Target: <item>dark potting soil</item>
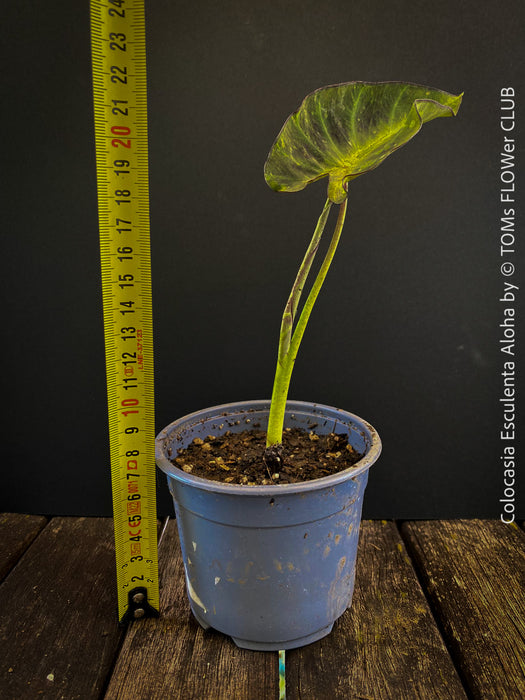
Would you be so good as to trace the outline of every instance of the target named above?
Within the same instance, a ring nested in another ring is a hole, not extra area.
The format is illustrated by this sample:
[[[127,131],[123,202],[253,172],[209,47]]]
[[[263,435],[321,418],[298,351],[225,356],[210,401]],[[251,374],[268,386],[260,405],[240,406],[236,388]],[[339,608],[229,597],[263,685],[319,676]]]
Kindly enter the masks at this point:
[[[341,434],[316,435],[297,428],[287,428],[283,434],[282,449],[277,459],[265,459],[266,433],[261,430],[247,430],[237,433],[228,432],[219,437],[210,435],[204,439],[197,438],[186,448],[181,448],[171,461],[181,469],[196,476],[222,482],[246,485],[262,485],[295,483],[323,477],[334,474],[354,465],[362,456],[348,443],[347,435]]]

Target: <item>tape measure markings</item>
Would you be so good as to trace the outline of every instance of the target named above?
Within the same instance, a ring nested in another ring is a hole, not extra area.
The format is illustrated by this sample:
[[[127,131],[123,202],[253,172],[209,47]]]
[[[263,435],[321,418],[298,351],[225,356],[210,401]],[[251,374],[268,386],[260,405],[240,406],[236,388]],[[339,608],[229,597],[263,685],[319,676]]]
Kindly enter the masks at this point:
[[[150,253],[146,73],[144,0],[91,0],[91,28],[101,267],[106,358],[111,469],[117,574],[119,619],[124,620],[155,614],[158,609],[158,563],[154,447],[153,347],[152,328]]]

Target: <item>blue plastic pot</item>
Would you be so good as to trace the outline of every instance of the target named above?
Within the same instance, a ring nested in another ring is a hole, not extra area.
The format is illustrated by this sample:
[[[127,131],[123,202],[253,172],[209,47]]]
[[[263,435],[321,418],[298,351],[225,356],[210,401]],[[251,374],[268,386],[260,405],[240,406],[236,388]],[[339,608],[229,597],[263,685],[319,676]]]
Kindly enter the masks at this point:
[[[300,427],[317,433],[346,432],[351,445],[364,456],[356,465],[335,475],[296,484],[257,486],[226,484],[196,477],[181,470],[169,462],[179,448],[187,446],[194,438],[257,427],[266,429],[270,401],[248,401],[214,407],[187,416],[172,423],[156,437],[156,462],[167,475],[175,507],[186,577],[187,590],[192,613],[204,628],[212,627],[230,636],[239,647],[260,650],[278,650],[299,647],[321,638],[331,631],[334,622],[350,606],[354,587],[356,558],[363,497],[370,468],[381,452],[380,439],[373,427],[355,415],[328,406],[292,401],[287,404],[285,427]]]

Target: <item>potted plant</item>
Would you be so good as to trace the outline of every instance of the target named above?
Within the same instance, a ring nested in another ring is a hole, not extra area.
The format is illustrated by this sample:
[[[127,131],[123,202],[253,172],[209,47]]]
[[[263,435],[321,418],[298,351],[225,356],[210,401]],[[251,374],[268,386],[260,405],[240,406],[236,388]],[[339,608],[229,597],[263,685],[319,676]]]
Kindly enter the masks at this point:
[[[277,363],[271,401],[249,401],[210,408],[177,420],[161,431],[156,440],[156,463],[166,474],[175,505],[190,607],[203,627],[212,627],[231,636],[240,647],[278,651],[308,644],[329,633],[335,621],[351,603],[363,495],[370,467],[380,455],[381,443],[373,426],[351,413],[323,405],[288,400],[290,377],[306,325],[337,248],[346,213],[348,182],[378,166],[385,158],[412,138],[428,120],[457,114],[462,97],[419,85],[392,82],[380,83],[351,82],[322,88],[310,94],[286,121],[270,151],[265,167],[266,182],[276,191],[301,191],[309,183],[328,176],[328,196],[288,298],[281,323]],[[300,313],[298,304],[333,205],[339,208],[331,242]],[[301,449],[321,470],[310,472],[298,455]],[[229,440],[241,445],[242,454],[226,452]],[[202,461],[210,470],[199,471]]]

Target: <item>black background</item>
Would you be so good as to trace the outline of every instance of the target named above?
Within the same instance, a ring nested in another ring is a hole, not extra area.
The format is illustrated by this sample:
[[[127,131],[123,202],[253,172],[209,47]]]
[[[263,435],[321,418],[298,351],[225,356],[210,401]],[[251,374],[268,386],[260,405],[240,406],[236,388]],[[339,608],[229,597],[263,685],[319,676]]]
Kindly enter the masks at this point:
[[[295,368],[290,397],[340,406],[366,418],[380,431],[384,453],[371,472],[364,512],[367,517],[499,517],[503,485],[501,459],[501,305],[499,165],[503,134],[500,128],[500,89],[512,85],[517,91],[517,143],[523,138],[523,0],[480,2],[474,0],[410,1],[265,0],[186,3],[158,0],[147,4],[152,260],[155,334],[156,420],[158,430],[178,416],[218,403],[270,396],[281,310],[325,198],[325,180],[293,195],[272,193],[262,178],[265,157],[284,120],[313,89],[336,82],[402,80],[466,94],[458,118],[428,123],[417,137],[373,172],[351,183],[347,221],[338,253],[311,319]],[[111,514],[111,504],[98,237],[88,2],[55,1],[51,3],[8,2],[3,9],[3,276],[2,392],[4,411],[2,510],[49,514]],[[172,513],[163,477],[159,475],[159,514]],[[521,241],[515,258],[517,278],[525,263]],[[524,217],[519,213],[516,229],[521,236]],[[523,518],[523,477],[518,492]]]

